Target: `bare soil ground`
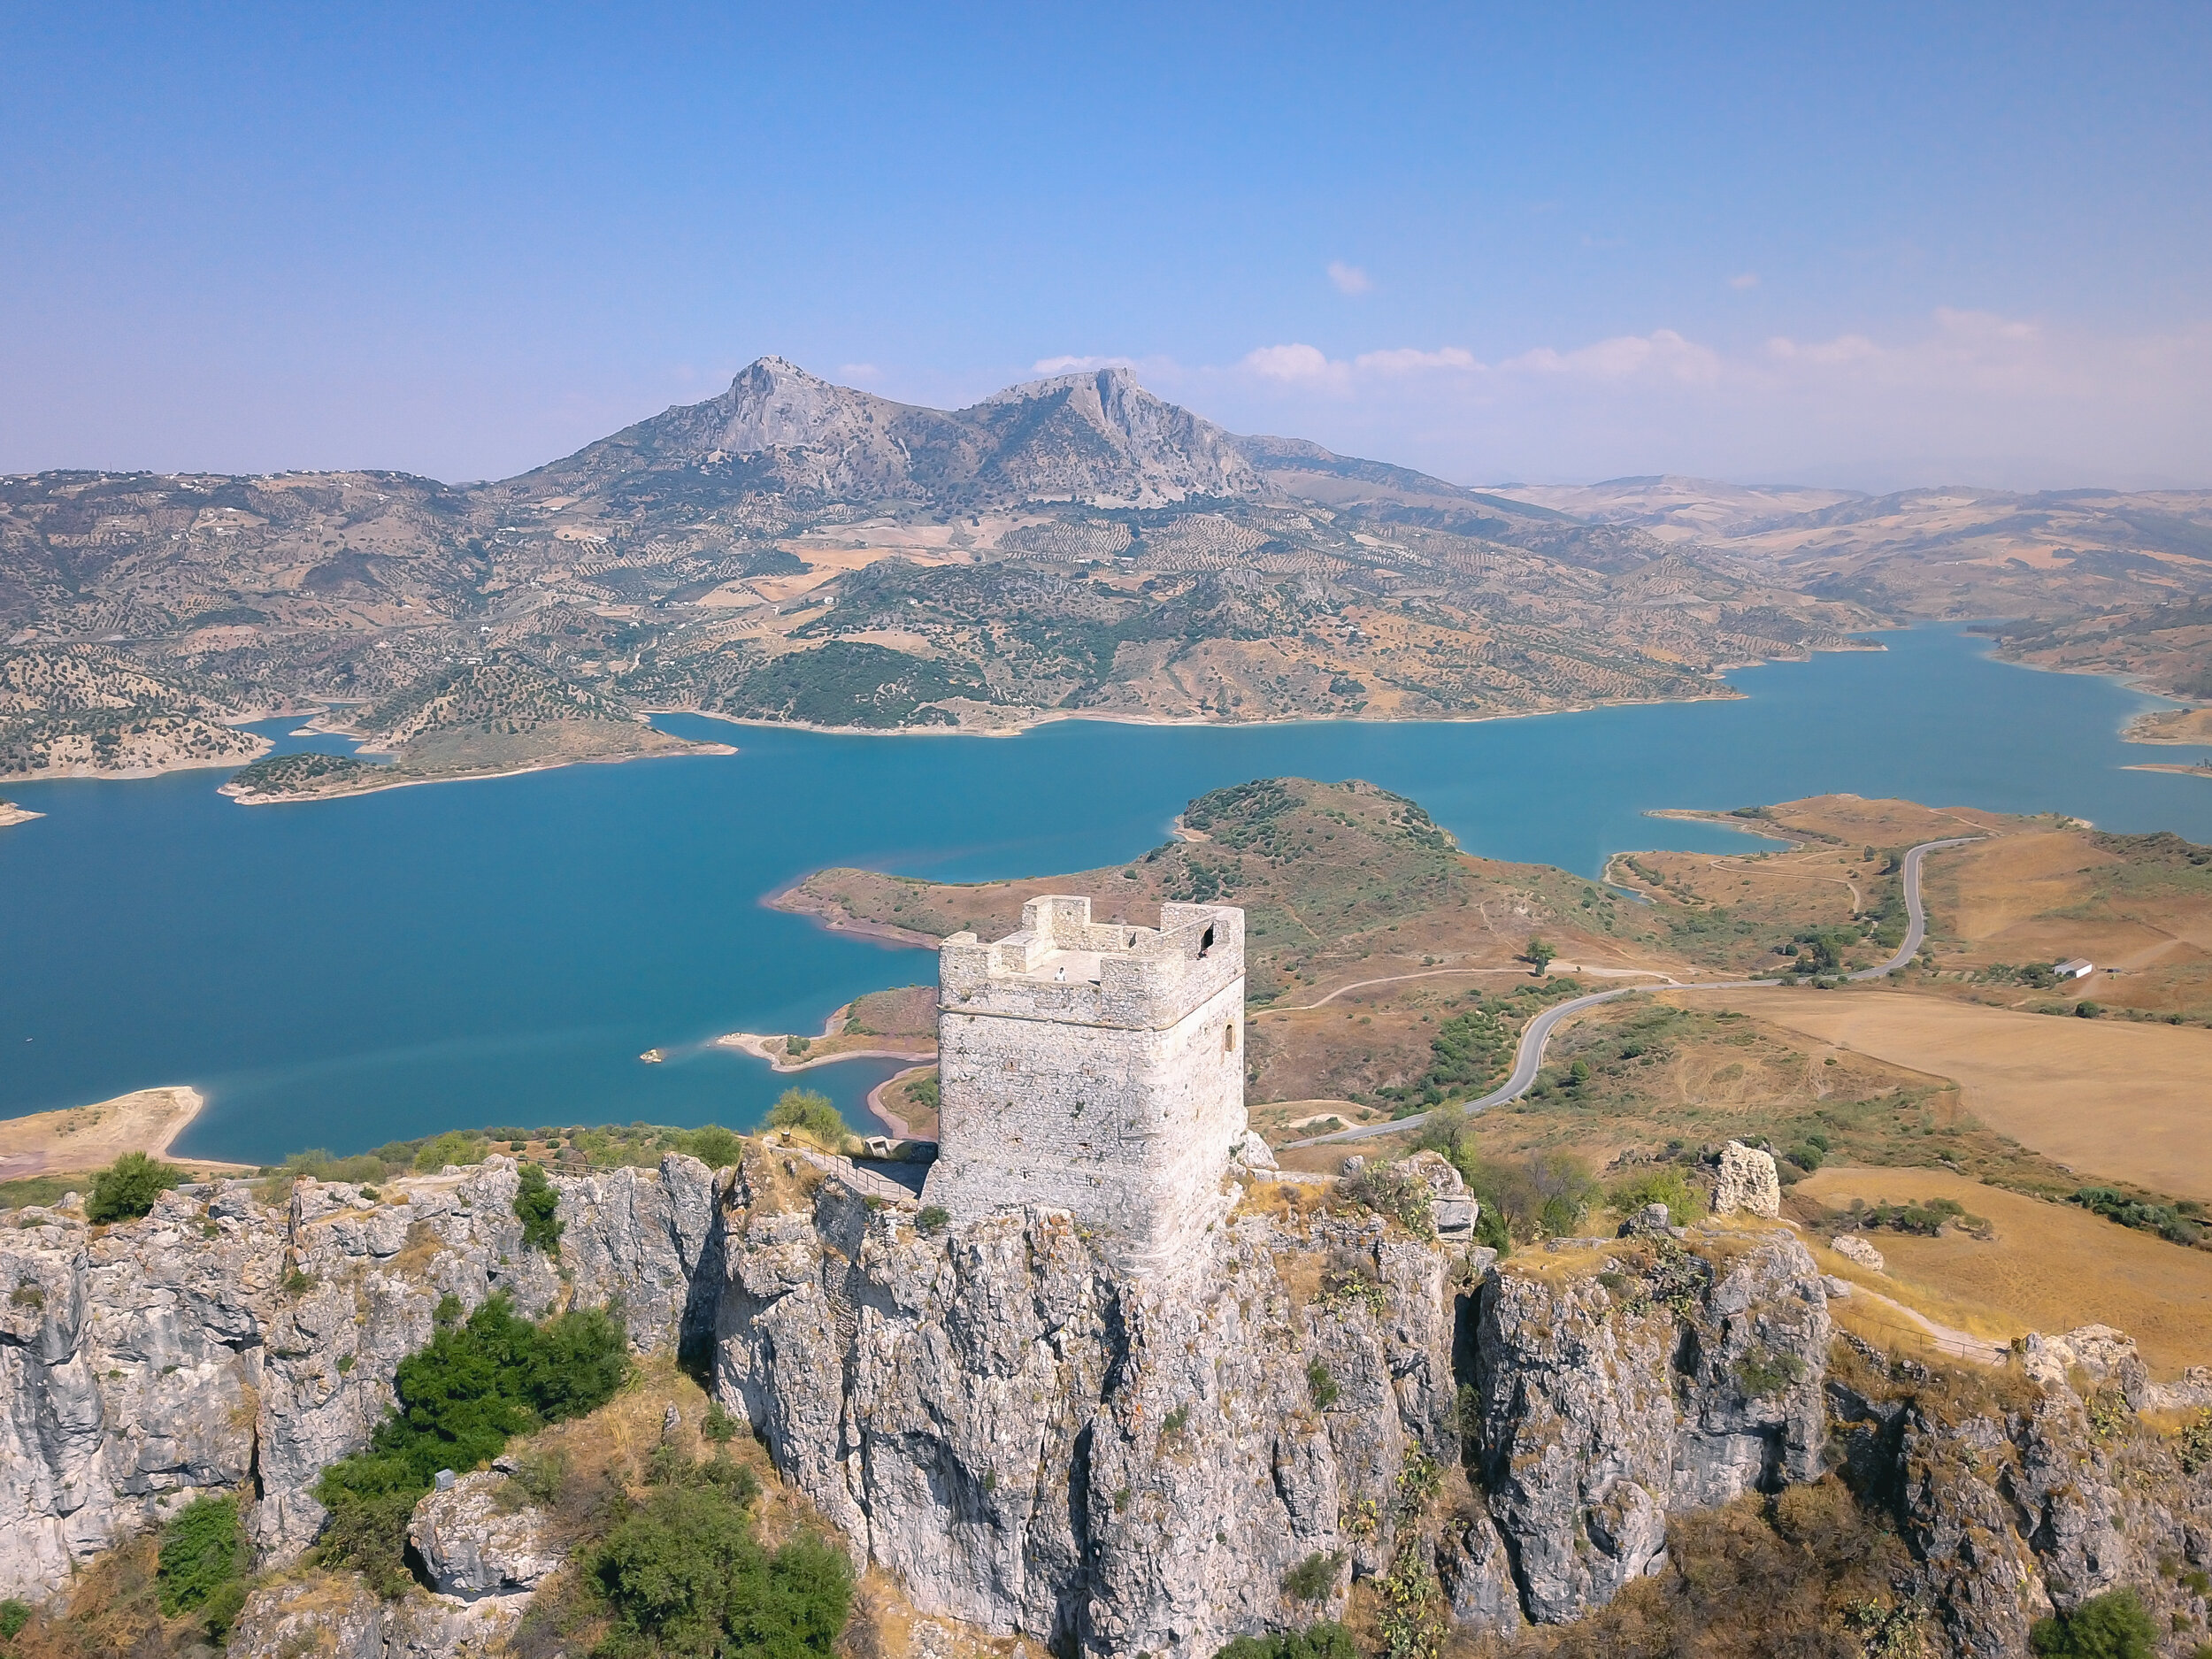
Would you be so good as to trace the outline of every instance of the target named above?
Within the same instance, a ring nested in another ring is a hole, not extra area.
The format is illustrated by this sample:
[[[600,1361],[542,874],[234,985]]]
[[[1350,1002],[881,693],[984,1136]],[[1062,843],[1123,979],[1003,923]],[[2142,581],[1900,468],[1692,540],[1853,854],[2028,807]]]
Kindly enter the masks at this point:
[[[2212,1200],[2212,1114],[2205,1107],[2212,1079],[2212,1034],[2196,1028],[2039,1016],[1929,996],[1872,990],[1825,992],[1779,989],[1716,996],[1711,999],[1819,1042],[1957,1081],[1967,1110],[1982,1122],[2087,1178],[2117,1178],[2160,1193]]]
[[[2141,715],[2130,723],[2124,734],[2126,741],[2136,743],[2186,745],[2212,748],[2212,708],[2195,707],[2161,710]]]
[[[1886,1257],[1887,1273],[1870,1273],[1820,1248],[1824,1267],[1937,1316],[1962,1303],[1983,1311],[2009,1335],[2033,1330],[2058,1333],[2091,1322],[2110,1325],[2134,1335],[2147,1363],[2163,1376],[2212,1361],[2212,1253],[2179,1248],[2150,1233],[2124,1229],[2080,1209],[1996,1189],[1943,1170],[1829,1167],[1803,1180],[1792,1193],[1841,1210],[1854,1198],[1897,1203],[1949,1197],[1993,1224],[1994,1238],[1985,1240],[1949,1228],[1934,1239],[1881,1230],[1865,1234]]]
[[[0,1121],[0,1181],[102,1169],[123,1153],[135,1150],[165,1158],[173,1141],[201,1109],[204,1098],[188,1087],[166,1087],[137,1091],[101,1102]],[[250,1167],[188,1159],[194,1169],[229,1170]]]

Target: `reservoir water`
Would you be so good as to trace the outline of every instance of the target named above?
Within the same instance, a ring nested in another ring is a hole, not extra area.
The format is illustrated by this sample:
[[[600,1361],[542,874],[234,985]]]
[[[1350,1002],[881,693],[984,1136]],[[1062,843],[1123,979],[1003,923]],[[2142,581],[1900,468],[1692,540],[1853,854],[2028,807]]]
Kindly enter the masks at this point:
[[[2064,810],[2119,831],[2167,830],[2212,841],[2212,780],[2121,770],[2127,763],[2197,757],[2118,741],[2127,718],[2161,703],[2109,681],[2003,665],[1962,632],[1930,626],[1880,636],[1888,648],[1732,672],[1743,700],[1476,723],[1173,728],[1064,721],[1017,738],[840,737],[664,716],[667,730],[738,743],[738,755],[597,765],[311,803],[242,809],[216,793],[222,772],[9,786],[8,795],[47,818],[0,833],[0,1116],[93,1102],[154,1084],[190,1083],[210,1097],[180,1152],[261,1162],[312,1145],[342,1152],[455,1126],[628,1121],[749,1127],[790,1081],[826,1089],[857,1125],[865,1092],[895,1067],[858,1060],[779,1078],[759,1062],[705,1045],[719,1032],[808,1030],[856,993],[934,977],[929,955],[838,936],[760,905],[762,896],[815,867],[851,863],[950,880],[1073,871],[1125,859],[1159,843],[1190,796],[1256,776],[1362,777],[1418,800],[1471,851],[1597,874],[1612,850],[1746,847],[1727,833],[1640,816],[1655,807],[1724,808],[1837,790],[2016,811]]]

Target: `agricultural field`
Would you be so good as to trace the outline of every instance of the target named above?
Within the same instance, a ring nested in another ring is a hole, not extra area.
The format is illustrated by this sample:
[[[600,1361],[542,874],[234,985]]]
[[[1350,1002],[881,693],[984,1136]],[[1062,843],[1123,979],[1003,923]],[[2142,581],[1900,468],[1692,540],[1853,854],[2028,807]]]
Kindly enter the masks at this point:
[[[2063,1166],[2080,1180],[2116,1179],[2184,1197],[2212,1201],[2212,1118],[2205,1111],[2206,1079],[2212,1077],[2212,1032],[2150,1024],[2053,1018],[1928,995],[1869,990],[1838,992],[1774,990],[1701,999],[1701,1008],[1718,1002],[1820,1045],[1822,1051],[1869,1056],[1957,1083],[1964,1108],[1991,1127]]]
[[[1824,1249],[1823,1267],[1912,1305],[1932,1309],[1947,1303],[1978,1310],[1990,1324],[1984,1334],[2007,1338],[2032,1330],[2055,1333],[2097,1322],[2134,1335],[2147,1363],[2162,1374],[2212,1363],[2212,1252],[2181,1249],[2152,1233],[2120,1228],[2078,1206],[2049,1202],[1985,1185],[1943,1169],[1825,1167],[1791,1189],[1792,1208],[1803,1213],[1809,1202],[1831,1211],[1847,1210],[1851,1202],[1922,1203],[1947,1198],[1989,1224],[1985,1238],[1955,1226],[1931,1237],[1883,1229],[1864,1233],[1886,1258],[1886,1272],[1874,1273]]]

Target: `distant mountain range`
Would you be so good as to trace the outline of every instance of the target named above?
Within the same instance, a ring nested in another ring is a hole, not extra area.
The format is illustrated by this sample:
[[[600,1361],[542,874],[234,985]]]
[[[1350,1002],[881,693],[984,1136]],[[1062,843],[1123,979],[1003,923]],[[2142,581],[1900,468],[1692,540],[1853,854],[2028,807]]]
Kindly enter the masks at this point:
[[[519,477],[472,487],[380,472],[168,476],[79,472],[0,479],[0,640],[39,661],[0,678],[1,772],[65,752],[80,771],[163,764],[170,750],[211,755],[205,726],[251,708],[343,700],[368,708],[478,662],[527,666],[482,682],[536,687],[514,725],[568,702],[596,711],[674,707],[829,726],[1001,727],[1067,714],[1232,720],[1292,717],[1432,718],[1728,693],[1714,675],[1728,664],[1848,646],[1851,630],[1923,615],[2018,616],[2051,623],[2212,595],[2212,496],[1925,491],[1880,498],[1654,477],[1578,488],[1472,488],[1292,438],[1238,436],[1148,392],[1123,368],[1041,379],[950,412],[891,402],[764,357],[715,399],[671,409]],[[154,716],[201,736],[142,755],[133,729]],[[2125,637],[2179,638],[2151,620]]]

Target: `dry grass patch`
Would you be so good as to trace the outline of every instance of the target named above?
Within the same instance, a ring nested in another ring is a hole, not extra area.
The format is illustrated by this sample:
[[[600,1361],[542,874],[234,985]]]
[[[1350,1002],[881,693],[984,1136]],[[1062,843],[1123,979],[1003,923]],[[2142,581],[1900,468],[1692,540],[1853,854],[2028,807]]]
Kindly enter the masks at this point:
[[[1867,1235],[1886,1258],[1887,1274],[1870,1274],[1821,1248],[1823,1268],[1889,1294],[1937,1319],[1983,1335],[2009,1337],[2032,1329],[2055,1334],[2093,1322],[2110,1325],[2135,1337],[2147,1362],[2162,1374],[2212,1362],[2212,1256],[2112,1224],[2074,1206],[2036,1200],[1939,1171],[1829,1167],[1801,1182],[1794,1191],[1838,1210],[1857,1197],[1870,1203],[1949,1198],[1993,1223],[1995,1239],[1985,1241],[1949,1230],[1933,1239],[1879,1230]],[[1831,1306],[1840,1314],[1855,1312],[1849,1300]]]
[[[1879,991],[1823,992],[1777,990],[1734,995],[1725,1004],[1807,1037],[1957,1082],[1967,1110],[1981,1121],[2088,1179],[2101,1177],[2129,1181],[2152,1191],[2212,1200],[2212,1117],[2203,1106],[2212,1078],[2212,1033],[2196,1028],[2039,1016],[1930,996]]]
[[[197,1116],[204,1098],[189,1087],[164,1087],[136,1091],[97,1103],[0,1120],[0,1181],[41,1175],[81,1172],[104,1168],[126,1151],[142,1151],[157,1159],[165,1157],[174,1138]],[[248,1166],[188,1159],[193,1168],[227,1171],[251,1169]]]

